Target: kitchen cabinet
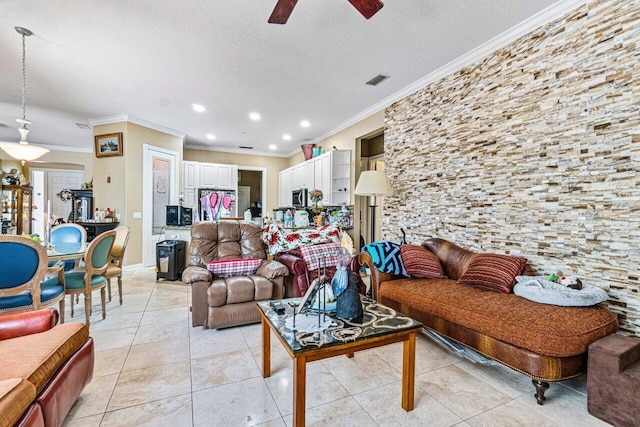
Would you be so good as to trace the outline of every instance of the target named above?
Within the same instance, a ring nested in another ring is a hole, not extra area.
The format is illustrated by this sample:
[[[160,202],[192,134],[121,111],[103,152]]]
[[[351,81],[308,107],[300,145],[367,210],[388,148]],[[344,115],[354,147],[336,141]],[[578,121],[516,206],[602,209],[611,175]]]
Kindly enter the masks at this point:
[[[232,165],[208,163],[200,163],[200,182],[198,188],[209,188],[235,190],[237,186],[237,165]]]
[[[198,162],[188,161],[183,161],[183,186],[185,189],[189,188],[193,189],[198,188],[199,184],[200,165]]]
[[[323,198],[321,202],[324,205],[330,205],[331,199],[331,160],[330,153],[326,153],[313,159],[314,161],[314,188],[322,190]]]
[[[186,207],[197,209],[197,202],[196,198],[197,190],[196,188],[185,188],[183,191],[183,205]]]
[[[314,187],[314,165],[312,160],[308,160],[294,167],[294,189],[301,189],[305,188],[311,191]]]
[[[279,173],[279,206],[284,207],[290,207],[292,204],[292,192],[294,188],[294,169],[290,168]]]

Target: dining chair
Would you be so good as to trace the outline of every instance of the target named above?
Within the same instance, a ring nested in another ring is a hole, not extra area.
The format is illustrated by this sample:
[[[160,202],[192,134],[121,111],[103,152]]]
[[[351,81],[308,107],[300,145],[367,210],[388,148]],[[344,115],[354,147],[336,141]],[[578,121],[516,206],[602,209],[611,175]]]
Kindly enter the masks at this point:
[[[47,254],[45,248],[40,244],[27,237],[12,235],[0,235],[0,259],[4,260],[0,264],[0,313],[11,312],[29,311],[47,307],[59,302],[60,320],[64,322],[65,295],[64,290],[64,276],[61,266],[47,268]],[[45,283],[43,279],[47,273],[59,273]]]
[[[61,224],[52,228],[50,234],[50,242],[54,245],[64,243],[77,243],[86,244],[87,238],[86,229],[78,224],[70,223],[66,224]],[[70,271],[73,269],[78,267],[80,262],[80,258],[73,260],[64,260],[64,271]]]
[[[116,236],[110,255],[111,259],[106,271],[105,276],[107,280],[107,284],[109,301],[112,299],[111,288],[111,279],[117,277],[118,282],[119,302],[122,306],[122,267],[124,255],[130,234],[130,228],[127,226],[119,226],[114,229]]]
[[[84,294],[85,315],[87,328],[90,326],[91,306],[92,292],[96,290],[101,290],[102,318],[106,319],[106,294],[105,290],[107,281],[104,275],[107,269],[110,258],[110,252],[114,242],[116,234],[114,230],[110,230],[100,234],[95,239],[90,242],[85,255],[85,264],[84,268],[70,271],[64,273],[65,290],[65,295],[71,295],[71,316],[74,317],[74,295]],[[55,279],[46,280],[45,283]]]

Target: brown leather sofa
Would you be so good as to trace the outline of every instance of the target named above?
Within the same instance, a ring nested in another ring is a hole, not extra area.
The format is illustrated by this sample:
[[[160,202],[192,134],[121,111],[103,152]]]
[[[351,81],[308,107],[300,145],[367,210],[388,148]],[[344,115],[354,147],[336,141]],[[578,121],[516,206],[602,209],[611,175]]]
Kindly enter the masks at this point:
[[[423,323],[426,327],[532,378],[536,391],[535,396],[539,405],[543,404],[548,383],[576,377],[587,371],[587,347],[593,342],[615,332],[618,327],[617,317],[604,306],[582,307],[563,307],[537,303],[515,295],[487,291],[456,283],[476,254],[442,239],[432,238],[421,244],[437,256],[448,279],[419,279],[394,276],[380,272],[375,268],[370,255],[366,252],[360,253],[360,263],[371,268],[373,295],[375,299]],[[529,265],[524,268],[523,274],[534,274]]]
[[[587,381],[587,396],[589,413],[603,420],[616,426],[637,426],[640,422],[640,401],[638,397],[640,393],[640,338],[614,334],[592,343],[589,347],[589,355]]]
[[[57,325],[58,313],[55,309],[50,308],[41,310],[0,315],[0,427],[19,426],[36,426],[59,427],[84,388],[92,379],[94,367],[94,343],[85,324],[74,322]]]
[[[189,249],[188,266],[182,274],[183,282],[192,286],[192,326],[203,326],[207,328],[220,328],[259,322],[260,318],[256,305],[256,301],[284,298],[284,277],[288,275],[288,269],[279,262],[267,260],[262,235],[262,229],[256,223],[233,220],[223,220],[218,222],[202,222],[193,224],[191,230],[191,241]],[[206,268],[207,263],[213,260],[235,259],[233,258],[259,258],[263,259],[255,274],[222,278],[214,278]]]

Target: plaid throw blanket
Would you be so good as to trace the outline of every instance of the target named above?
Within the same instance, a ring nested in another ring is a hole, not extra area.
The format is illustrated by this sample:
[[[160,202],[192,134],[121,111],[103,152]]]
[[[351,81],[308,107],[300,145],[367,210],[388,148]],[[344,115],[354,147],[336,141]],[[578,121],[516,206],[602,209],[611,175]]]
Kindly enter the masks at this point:
[[[259,258],[245,258],[243,259],[234,259],[218,260],[212,261],[207,264],[207,269],[216,277],[225,277],[254,274],[263,260]]]
[[[322,244],[310,245],[304,245],[299,247],[302,257],[307,265],[307,269],[311,271],[326,267],[335,267],[337,263],[339,254],[340,245],[337,243],[320,243]]]

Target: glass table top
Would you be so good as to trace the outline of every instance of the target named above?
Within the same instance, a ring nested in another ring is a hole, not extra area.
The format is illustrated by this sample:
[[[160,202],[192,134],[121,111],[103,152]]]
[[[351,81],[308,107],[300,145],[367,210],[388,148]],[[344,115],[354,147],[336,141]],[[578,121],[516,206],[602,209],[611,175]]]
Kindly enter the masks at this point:
[[[375,301],[366,297],[361,297],[363,308],[363,316],[361,322],[342,319],[338,319],[331,313],[326,314],[326,320],[332,320],[332,325],[325,329],[315,332],[305,332],[293,329],[287,326],[287,320],[294,316],[295,308],[289,302],[300,302],[298,298],[280,300],[286,308],[285,314],[278,314],[271,306],[269,301],[258,302],[257,305],[272,326],[276,333],[280,335],[294,353],[298,353],[315,349],[319,347],[330,346],[372,338],[422,327],[421,323]],[[324,322],[323,314],[320,314],[320,320]],[[317,312],[313,312],[317,318]],[[299,313],[296,317],[302,316]]]
[[[84,255],[87,249],[88,244],[79,242],[60,242],[53,245],[47,249],[47,255],[50,260],[54,260],[71,259],[80,257]]]

